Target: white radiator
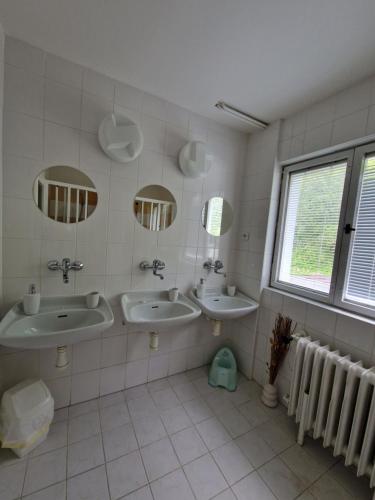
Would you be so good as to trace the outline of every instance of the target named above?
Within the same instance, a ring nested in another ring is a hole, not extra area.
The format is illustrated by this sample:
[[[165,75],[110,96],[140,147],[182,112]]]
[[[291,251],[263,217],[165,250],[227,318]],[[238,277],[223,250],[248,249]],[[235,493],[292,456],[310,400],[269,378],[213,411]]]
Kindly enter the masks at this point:
[[[313,341],[309,337],[299,339],[297,343],[292,377],[288,412],[288,416],[294,416],[299,424],[298,443],[302,445],[305,433],[309,432],[314,439],[323,438],[323,447],[333,447],[333,456],[345,456],[345,466],[356,466],[357,476],[367,475],[370,479],[370,487],[375,487],[375,368],[368,369],[364,368],[362,362],[352,362],[349,356],[341,356],[338,351],[331,351],[328,345],[322,346],[319,341]]]

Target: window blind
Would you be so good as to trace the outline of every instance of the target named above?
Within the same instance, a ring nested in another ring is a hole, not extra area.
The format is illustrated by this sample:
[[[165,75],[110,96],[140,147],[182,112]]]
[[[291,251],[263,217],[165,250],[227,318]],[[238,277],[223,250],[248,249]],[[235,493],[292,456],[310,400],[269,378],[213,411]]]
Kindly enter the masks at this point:
[[[286,211],[283,230],[283,243],[280,262],[279,275],[279,280],[283,282],[325,294],[329,294],[331,281],[337,236],[347,164],[342,162],[292,172],[289,176]]]
[[[364,305],[375,306],[375,154],[364,159],[362,174],[360,184],[359,195],[354,225],[355,230],[352,237],[352,244],[349,259],[349,265],[344,298]]]

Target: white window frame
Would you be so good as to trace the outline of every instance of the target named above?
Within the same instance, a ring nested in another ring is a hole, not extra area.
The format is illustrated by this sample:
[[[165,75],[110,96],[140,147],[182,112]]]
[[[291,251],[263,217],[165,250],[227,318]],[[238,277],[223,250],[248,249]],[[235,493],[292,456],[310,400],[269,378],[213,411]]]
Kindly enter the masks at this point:
[[[356,215],[363,164],[367,155],[375,152],[375,141],[368,144],[292,164],[283,167],[279,208],[273,257],[271,280],[271,286],[293,294],[335,306],[356,313],[375,318],[375,308],[363,306],[343,299],[343,291],[345,287],[347,276],[347,265],[353,237],[353,233],[346,234],[344,230],[345,225],[349,224],[353,227]],[[327,166],[342,161],[346,161],[347,166],[342,199],[332,273],[331,284],[329,293],[325,294],[296,285],[289,284],[278,280],[282,251],[284,230],[288,198],[290,174],[297,171]]]

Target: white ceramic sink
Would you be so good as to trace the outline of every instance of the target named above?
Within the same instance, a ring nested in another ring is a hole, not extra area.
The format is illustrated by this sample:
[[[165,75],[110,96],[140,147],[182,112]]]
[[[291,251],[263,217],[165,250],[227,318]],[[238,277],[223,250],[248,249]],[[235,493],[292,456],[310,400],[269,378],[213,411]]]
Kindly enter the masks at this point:
[[[28,317],[23,312],[22,302],[15,304],[4,317],[0,323],[0,344],[10,347],[30,349],[49,348],[72,344],[95,337],[99,333],[112,325],[114,320],[112,311],[106,299],[101,296],[97,309],[87,309],[85,300],[85,296],[66,296],[62,297],[42,297],[39,313]]]
[[[196,290],[194,287],[189,294],[191,298],[202,310],[209,318],[217,320],[233,319],[242,317],[250,313],[258,308],[258,303],[238,291],[233,298],[218,291],[208,291],[202,299],[199,299],[196,295]]]
[[[125,322],[130,325],[135,325],[142,331],[147,331],[145,332],[164,330],[172,327],[176,327],[190,322],[196,318],[201,314],[200,308],[185,296],[180,293],[176,302],[169,302],[167,291],[130,291],[121,296],[121,304],[124,316]]]

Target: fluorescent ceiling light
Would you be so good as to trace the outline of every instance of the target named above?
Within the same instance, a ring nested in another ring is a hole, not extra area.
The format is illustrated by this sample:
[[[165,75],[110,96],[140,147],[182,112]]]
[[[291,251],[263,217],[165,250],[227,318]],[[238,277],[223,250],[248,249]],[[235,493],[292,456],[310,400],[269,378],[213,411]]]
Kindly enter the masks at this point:
[[[220,109],[245,122],[251,125],[259,128],[264,129],[268,126],[268,123],[264,122],[228,104],[223,101],[218,101],[215,105],[216,108]]]

